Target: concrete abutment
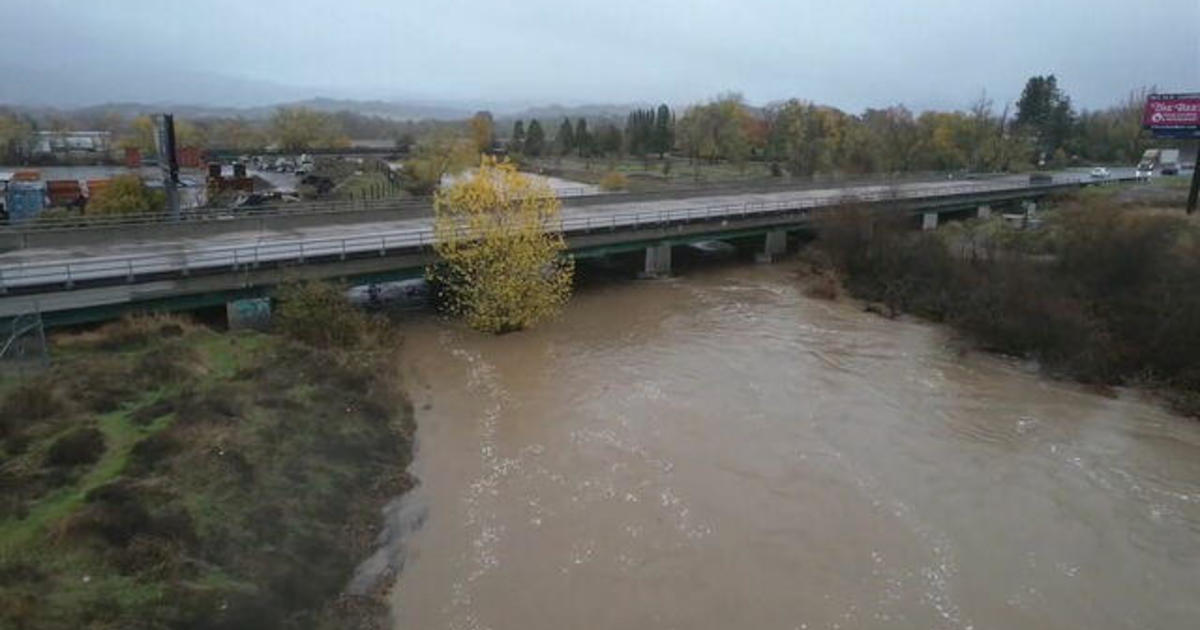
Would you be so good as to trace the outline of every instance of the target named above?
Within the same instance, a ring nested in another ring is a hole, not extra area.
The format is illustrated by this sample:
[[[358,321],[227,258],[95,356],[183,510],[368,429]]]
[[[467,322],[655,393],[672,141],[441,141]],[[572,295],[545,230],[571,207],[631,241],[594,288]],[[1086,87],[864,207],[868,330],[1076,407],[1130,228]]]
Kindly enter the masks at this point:
[[[645,253],[645,264],[642,277],[649,278],[665,277],[670,275],[671,271],[671,253],[672,245],[669,243],[660,243],[646,248]]]

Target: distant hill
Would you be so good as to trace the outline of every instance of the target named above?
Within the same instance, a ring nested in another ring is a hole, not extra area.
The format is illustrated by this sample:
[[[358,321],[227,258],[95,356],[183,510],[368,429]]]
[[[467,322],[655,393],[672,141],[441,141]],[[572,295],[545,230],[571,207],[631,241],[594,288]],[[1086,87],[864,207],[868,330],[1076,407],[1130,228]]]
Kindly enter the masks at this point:
[[[572,119],[585,118],[590,120],[603,119],[614,119],[623,121],[632,110],[643,109],[658,106],[646,103],[634,104],[593,104],[573,106],[554,105],[529,107],[512,113],[504,113],[496,118],[506,121],[537,119],[544,121],[560,121],[564,117]]]
[[[285,106],[301,106],[325,112],[349,111],[363,115],[377,116],[397,120],[421,120],[425,119],[446,120],[464,119],[469,117],[476,111],[470,108],[415,102],[371,100],[367,101],[318,97],[289,103]]]
[[[397,121],[444,120],[462,120],[468,118],[481,109],[488,109],[487,105],[474,106],[421,102],[337,99],[324,97],[317,97],[301,100],[285,101],[270,105],[239,107],[159,103],[115,102],[77,107],[55,107],[7,102],[0,100],[0,106],[37,115],[51,115],[60,114],[66,117],[98,119],[106,114],[114,113],[124,118],[130,118],[142,115],[171,112],[184,119],[227,118],[239,117],[251,120],[267,119],[278,107],[304,107],[330,113],[344,111],[369,116],[376,116]],[[562,118],[623,121],[632,109],[654,107],[647,104],[593,104],[576,106],[553,105],[529,107],[515,111],[495,105],[490,110],[500,127],[510,126],[514,120],[539,118],[546,124],[557,124]]]

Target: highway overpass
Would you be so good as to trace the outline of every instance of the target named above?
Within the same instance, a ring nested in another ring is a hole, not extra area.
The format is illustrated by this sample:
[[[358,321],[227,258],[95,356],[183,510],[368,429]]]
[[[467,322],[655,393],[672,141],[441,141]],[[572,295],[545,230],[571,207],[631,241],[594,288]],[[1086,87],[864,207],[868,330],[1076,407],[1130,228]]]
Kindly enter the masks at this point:
[[[355,212],[332,212],[290,217],[299,221],[269,226],[264,222],[248,230],[213,234],[192,224],[101,227],[58,232],[62,244],[56,244],[44,233],[35,245],[28,243],[0,254],[0,321],[39,312],[50,325],[100,320],[138,309],[183,309],[259,295],[286,278],[337,278],[359,283],[417,277],[432,259],[433,224],[427,210],[410,204],[406,207],[374,207]],[[770,259],[786,248],[786,231],[803,228],[814,216],[852,206],[873,206],[912,216],[914,223],[931,229],[947,213],[988,213],[990,208],[1029,201],[1099,182],[1080,175],[1059,175],[1052,184],[1031,185],[1027,177],[1003,177],[985,180],[919,182],[794,190],[688,192],[683,196],[603,196],[566,205],[557,228],[565,234],[570,250],[578,257],[600,256],[622,251],[645,250],[647,274],[669,273],[671,247],[696,241],[763,236],[762,256]]]

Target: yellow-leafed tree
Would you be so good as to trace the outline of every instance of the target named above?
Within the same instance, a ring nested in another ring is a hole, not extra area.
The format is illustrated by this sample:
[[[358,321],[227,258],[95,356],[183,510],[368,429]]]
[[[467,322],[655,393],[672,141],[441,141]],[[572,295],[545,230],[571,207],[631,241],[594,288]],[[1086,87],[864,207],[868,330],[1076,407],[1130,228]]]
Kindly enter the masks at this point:
[[[153,190],[146,187],[137,175],[125,174],[114,177],[88,201],[86,208],[87,214],[121,214],[162,212],[165,207],[165,196],[161,190]]]
[[[500,333],[523,329],[558,313],[570,296],[574,269],[573,260],[565,254],[566,245],[560,227],[560,203],[547,184],[523,175],[510,163],[484,157],[478,170],[470,176],[439,192],[435,198],[435,248],[441,260],[427,272],[438,292],[437,297],[450,313],[463,317],[471,327],[485,332]]]

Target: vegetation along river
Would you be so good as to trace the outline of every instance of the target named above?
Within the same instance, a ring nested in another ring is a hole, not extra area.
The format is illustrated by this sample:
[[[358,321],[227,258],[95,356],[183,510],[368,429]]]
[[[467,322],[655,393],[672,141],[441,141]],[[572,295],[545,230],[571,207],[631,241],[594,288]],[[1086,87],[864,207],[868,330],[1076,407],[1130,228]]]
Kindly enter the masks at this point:
[[[964,349],[944,327],[871,315],[852,303],[804,298],[793,265],[700,269],[672,279],[600,286],[578,293],[561,319],[527,332],[487,337],[423,315],[404,324],[407,380],[417,410],[419,487],[407,499],[427,510],[425,523],[406,542],[406,561],[392,594],[396,627],[465,629],[658,628],[700,629],[901,628],[1184,628],[1200,620],[1200,423],[1173,415],[1130,390],[1107,395],[1049,379],[1023,363]]]

